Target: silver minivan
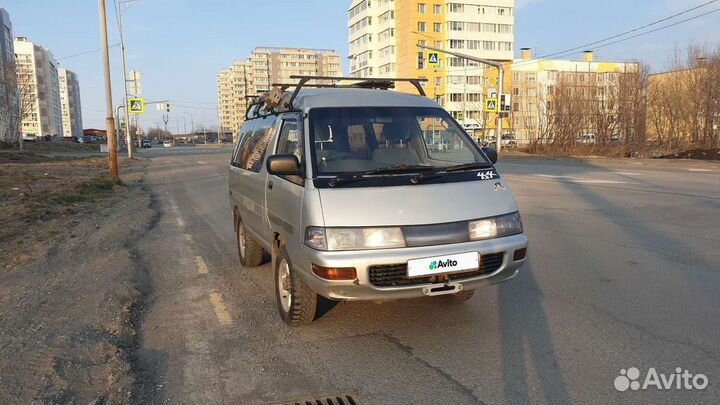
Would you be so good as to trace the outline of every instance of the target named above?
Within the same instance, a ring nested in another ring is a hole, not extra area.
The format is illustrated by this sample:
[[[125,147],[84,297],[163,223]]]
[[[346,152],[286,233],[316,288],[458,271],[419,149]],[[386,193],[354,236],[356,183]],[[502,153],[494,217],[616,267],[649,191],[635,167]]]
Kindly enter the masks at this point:
[[[348,85],[306,85],[310,80],[330,78],[295,77],[300,81],[290,93],[286,84],[254,100],[249,107],[230,161],[229,186],[240,260],[244,267],[258,266],[269,255],[274,273],[277,304],[282,320],[292,325],[309,323],[337,302],[359,300],[379,301],[420,297],[464,301],[471,297],[476,288],[512,279],[526,260],[527,243],[518,209],[506,183],[493,165],[498,157],[494,148],[481,149],[443,108],[425,96],[418,80],[408,80],[421,92],[421,96],[387,90],[399,79],[366,80]]]

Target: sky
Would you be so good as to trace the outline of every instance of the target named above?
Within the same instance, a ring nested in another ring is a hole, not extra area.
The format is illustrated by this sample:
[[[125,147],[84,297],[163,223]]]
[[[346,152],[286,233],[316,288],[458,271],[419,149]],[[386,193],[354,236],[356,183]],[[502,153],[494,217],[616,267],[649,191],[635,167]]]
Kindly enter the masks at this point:
[[[140,0],[123,13],[128,70],[138,70],[142,75],[143,97],[149,100],[169,100],[174,107],[170,115],[169,131],[190,129],[191,125],[217,126],[217,109],[216,76],[220,70],[231,65],[234,60],[246,58],[255,47],[268,46],[334,49],[342,56],[345,72],[347,68],[347,9],[351,0]],[[702,0],[516,0],[516,55],[521,47],[532,47],[536,55],[543,55],[585,44],[626,31],[708,1]],[[84,128],[104,128],[104,94],[97,0],[0,0],[0,6],[9,12],[15,36],[25,36],[31,41],[50,49],[62,66],[76,72],[80,79]],[[663,71],[674,50],[693,42],[717,47],[720,42],[720,11],[662,31],[597,50],[596,60],[640,60],[649,64],[654,71]],[[111,54],[114,105],[122,104],[122,84],[119,47],[112,47]],[[113,0],[107,0],[110,44],[118,44],[119,38]],[[162,126],[162,114],[150,107],[141,120],[143,127]],[[708,11],[720,8],[719,1],[700,10]],[[576,54],[566,57],[573,59],[582,57]]]

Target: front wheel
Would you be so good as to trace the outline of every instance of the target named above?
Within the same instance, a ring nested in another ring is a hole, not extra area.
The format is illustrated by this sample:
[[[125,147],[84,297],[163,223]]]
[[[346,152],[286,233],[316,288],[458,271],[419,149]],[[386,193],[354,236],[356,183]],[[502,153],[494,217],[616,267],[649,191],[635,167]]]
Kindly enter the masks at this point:
[[[278,308],[283,321],[290,325],[295,326],[309,324],[315,319],[318,305],[318,295],[304,283],[293,269],[291,262],[285,249],[280,247],[276,260],[274,261],[275,273],[276,296]]]

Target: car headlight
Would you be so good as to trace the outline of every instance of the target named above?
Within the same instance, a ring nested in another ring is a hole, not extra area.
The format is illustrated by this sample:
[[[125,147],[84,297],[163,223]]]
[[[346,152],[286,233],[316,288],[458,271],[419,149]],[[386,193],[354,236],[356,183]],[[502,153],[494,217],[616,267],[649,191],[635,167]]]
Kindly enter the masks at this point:
[[[496,238],[523,233],[523,228],[521,219],[519,213],[514,213],[497,217],[471,221],[469,223],[469,235],[471,240],[480,240]]]
[[[378,228],[330,228],[310,227],[306,229],[305,240],[305,244],[313,249],[320,250],[336,251],[399,248],[406,246],[404,235],[400,227]]]

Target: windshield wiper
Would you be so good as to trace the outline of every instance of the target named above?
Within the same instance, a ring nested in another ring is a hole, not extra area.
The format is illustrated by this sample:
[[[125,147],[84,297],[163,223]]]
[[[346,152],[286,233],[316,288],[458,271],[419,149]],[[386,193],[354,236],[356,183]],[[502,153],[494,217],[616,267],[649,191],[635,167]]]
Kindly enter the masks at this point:
[[[484,169],[493,167],[488,163],[482,163],[475,162],[471,163],[466,163],[448,167],[440,168],[428,174],[424,173],[419,174],[411,178],[411,182],[414,184],[418,184],[426,180],[445,176],[449,173],[469,170]]]
[[[366,176],[386,174],[404,173],[430,170],[434,170],[433,166],[423,165],[409,165],[403,164],[394,166],[370,170],[350,175],[340,175],[333,178],[329,183],[329,187],[334,187],[340,184],[358,181],[366,179]]]

